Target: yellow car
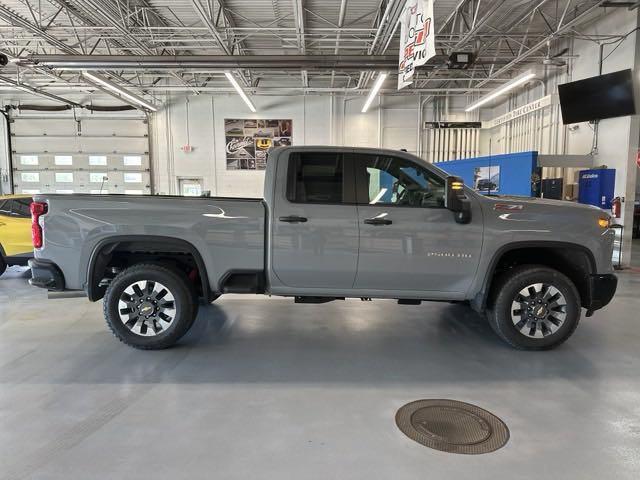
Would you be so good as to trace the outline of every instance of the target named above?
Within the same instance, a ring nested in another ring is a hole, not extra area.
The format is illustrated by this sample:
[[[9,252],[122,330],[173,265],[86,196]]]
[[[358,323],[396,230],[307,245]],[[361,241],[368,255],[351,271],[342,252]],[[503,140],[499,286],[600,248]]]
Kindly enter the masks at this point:
[[[0,276],[4,273],[8,265],[26,265],[28,260],[33,256],[33,249],[31,237],[31,222],[30,205],[32,201],[31,197],[27,195],[8,195],[6,196],[0,196]]]

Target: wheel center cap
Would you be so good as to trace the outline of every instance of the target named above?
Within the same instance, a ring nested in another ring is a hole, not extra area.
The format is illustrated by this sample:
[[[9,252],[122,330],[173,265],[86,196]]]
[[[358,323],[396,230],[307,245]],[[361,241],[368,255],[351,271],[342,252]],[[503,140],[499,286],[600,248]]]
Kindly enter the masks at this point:
[[[154,312],[154,308],[151,304],[145,303],[140,308],[140,313],[143,315],[148,315]]]
[[[537,317],[542,318],[546,316],[547,312],[546,308],[542,305],[538,305],[540,306],[536,306],[534,310],[534,313]]]

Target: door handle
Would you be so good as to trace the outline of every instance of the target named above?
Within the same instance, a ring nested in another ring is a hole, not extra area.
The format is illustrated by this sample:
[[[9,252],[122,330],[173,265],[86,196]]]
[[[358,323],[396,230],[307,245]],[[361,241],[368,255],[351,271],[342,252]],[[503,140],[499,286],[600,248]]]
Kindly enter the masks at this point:
[[[302,223],[307,222],[308,219],[305,217],[303,217],[295,215],[290,215],[292,216],[285,216],[279,217],[279,221],[283,222],[292,223]]]
[[[370,219],[365,219],[364,222],[365,224],[374,225],[388,225],[392,224],[392,221],[388,219],[382,218],[368,218]]]

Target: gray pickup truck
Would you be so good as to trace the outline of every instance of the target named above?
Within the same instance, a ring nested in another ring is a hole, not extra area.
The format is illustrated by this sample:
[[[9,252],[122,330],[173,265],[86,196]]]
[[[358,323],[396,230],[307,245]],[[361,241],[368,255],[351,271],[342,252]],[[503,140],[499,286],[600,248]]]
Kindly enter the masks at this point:
[[[210,303],[224,293],[264,294],[293,297],[297,303],[319,303],[351,297],[397,299],[399,304],[415,305],[423,301],[465,302],[486,316],[497,335],[516,348],[540,350],[556,347],[574,332],[584,307],[588,316],[610,302],[617,285],[611,262],[614,233],[609,227],[610,216],[598,208],[560,201],[479,195],[456,178],[406,152],[376,149],[305,146],[274,149],[269,156],[263,199],[101,195],[35,195],[32,209],[35,258],[31,261],[32,285],[55,291],[78,290],[94,302],[104,297],[104,316],[115,336],[128,345],[144,349],[167,348],[187,333],[196,315],[200,299]]]

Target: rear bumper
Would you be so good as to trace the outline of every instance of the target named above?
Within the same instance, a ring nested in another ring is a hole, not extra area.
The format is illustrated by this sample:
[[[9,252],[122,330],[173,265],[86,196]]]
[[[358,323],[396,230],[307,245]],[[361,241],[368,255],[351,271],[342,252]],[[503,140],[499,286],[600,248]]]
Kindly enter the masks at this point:
[[[590,282],[590,303],[586,306],[588,313],[602,308],[608,304],[615,294],[617,286],[617,277],[613,274],[598,274],[596,275],[591,275],[589,280]]]
[[[27,263],[31,269],[32,278],[28,282],[33,286],[55,291],[61,291],[65,289],[65,283],[63,274],[55,264],[51,262],[38,259],[32,259]]]

